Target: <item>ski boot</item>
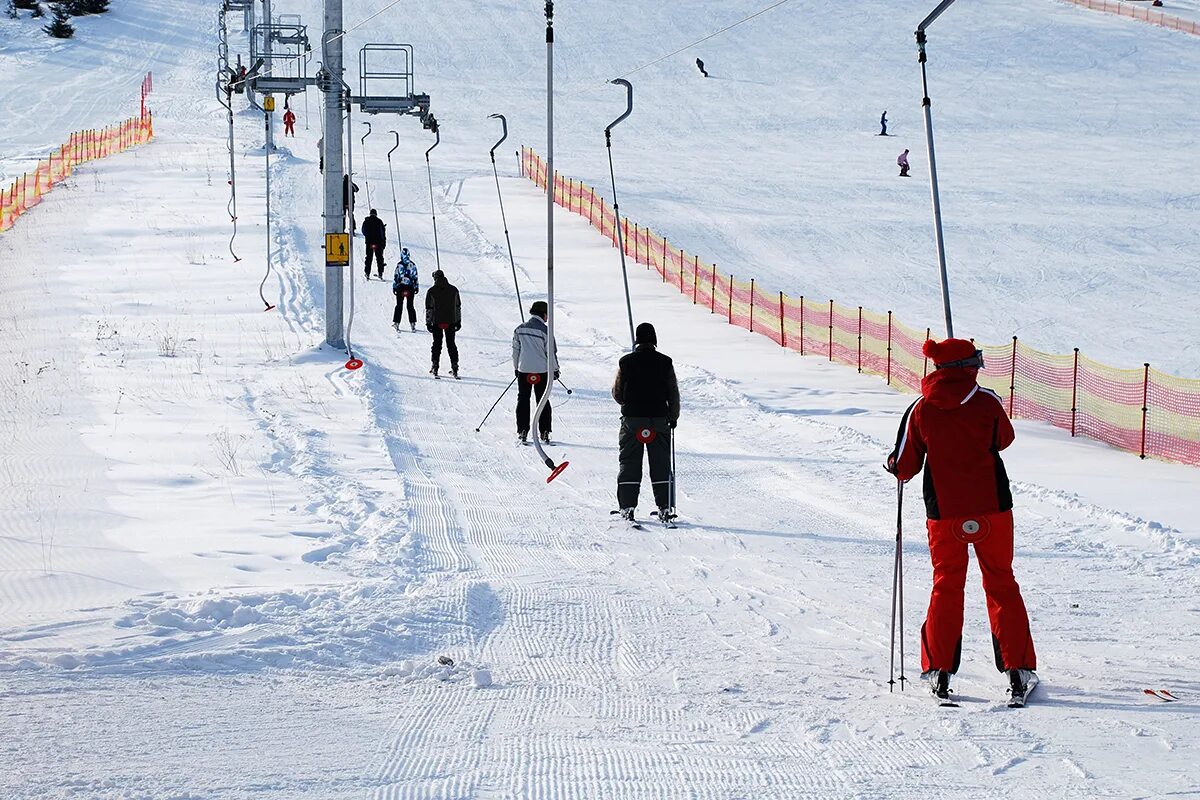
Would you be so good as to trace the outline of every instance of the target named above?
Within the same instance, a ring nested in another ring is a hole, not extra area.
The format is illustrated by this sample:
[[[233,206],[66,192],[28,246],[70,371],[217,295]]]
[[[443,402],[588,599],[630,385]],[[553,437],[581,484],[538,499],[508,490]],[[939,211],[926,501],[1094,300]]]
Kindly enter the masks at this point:
[[[667,528],[675,528],[677,515],[671,507],[664,506],[659,508],[657,512],[657,516],[661,524]]]
[[[411,330],[412,332],[416,332],[417,330],[415,322],[411,323],[410,322]]]
[[[636,522],[634,515],[635,510],[632,506],[628,508],[622,508],[620,511],[620,515],[621,519],[631,524]]]
[[[400,327],[399,323],[393,323],[393,328],[396,332],[400,332]]]
[[[438,366],[435,365],[431,367],[429,374],[433,375],[435,379],[439,378],[438,370]]]
[[[1036,673],[1031,670],[1021,669],[1013,669],[1008,671],[1009,683],[1009,707],[1016,708],[1023,707],[1029,694],[1039,681]]]
[[[549,444],[551,440],[550,431],[540,431],[540,438],[543,444]]]
[[[939,705],[948,707],[958,705],[953,702],[950,696],[949,682],[950,678],[950,673],[938,670],[932,670],[923,674],[922,678],[927,680],[931,694],[938,701]]]
[[[528,443],[528,430],[522,430],[518,432],[518,436],[520,444],[524,445]]]
[[[450,373],[453,378],[457,380],[460,379],[457,365],[453,365]]]

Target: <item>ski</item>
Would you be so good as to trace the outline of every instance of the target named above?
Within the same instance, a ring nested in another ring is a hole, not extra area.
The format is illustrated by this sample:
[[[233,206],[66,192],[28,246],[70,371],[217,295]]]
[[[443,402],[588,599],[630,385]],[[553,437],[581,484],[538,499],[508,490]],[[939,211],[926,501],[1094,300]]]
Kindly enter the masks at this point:
[[[1142,690],[1145,694],[1165,702],[1176,702],[1179,698],[1174,695],[1170,692],[1166,690],[1156,690],[1148,688]]]
[[[622,521],[624,521],[629,529],[641,531],[645,530],[643,525],[635,519],[628,519],[622,518]],[[616,516],[620,517],[621,513],[619,509],[610,511],[610,516]]]
[[[1007,705],[1010,708],[1024,708],[1029,697],[1033,692],[1039,683],[1039,679],[1035,673],[1031,673],[1028,681],[1025,686],[1024,692],[1020,693],[1014,692],[1010,689],[1010,697]]]
[[[676,521],[678,518],[678,514],[669,513],[665,515],[660,515],[658,511],[652,511],[650,515],[651,517],[656,519],[662,524],[664,528],[671,529],[676,529],[678,526]]]

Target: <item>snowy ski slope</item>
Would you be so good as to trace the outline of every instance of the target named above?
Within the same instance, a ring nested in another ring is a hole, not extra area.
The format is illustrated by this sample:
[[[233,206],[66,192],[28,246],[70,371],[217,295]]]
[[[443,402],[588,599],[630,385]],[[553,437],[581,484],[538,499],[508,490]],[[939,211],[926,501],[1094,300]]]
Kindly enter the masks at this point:
[[[1018,567],[1042,661],[1039,703],[1017,714],[1003,707],[978,586],[970,584],[960,710],[937,710],[917,691],[885,692],[894,488],[879,467],[906,399],[869,378],[787,352],[694,309],[642,271],[630,274],[637,317],[654,321],[679,370],[685,402],[679,442],[681,530],[633,532],[611,523],[616,412],[606,393],[625,335],[616,254],[578,219],[560,214],[556,253],[563,377],[575,393],[556,397],[555,453],[572,466],[551,488],[531,451],[512,446],[510,397],[478,435],[473,429],[509,380],[509,336],[518,319],[486,152],[498,134],[486,113],[508,112],[516,142],[540,140],[541,10],[504,4],[417,3],[371,30],[418,42],[418,64],[445,130],[434,159],[441,263],[464,294],[463,381],[430,379],[427,334],[392,331],[387,286],[356,277],[355,347],[368,366],[351,375],[322,341],[316,114],[273,163],[275,272],[266,286],[279,311],[262,314],[256,291],[263,267],[261,119],[237,115],[241,263],[228,258],[223,113],[211,96],[215,9],[197,0],[131,1],[120,14],[161,13],[193,24],[148,33],[170,54],[156,64],[156,143],[81,170],[0,241],[0,381],[11,401],[0,443],[0,688],[4,693],[0,796],[19,798],[615,798],[1185,797],[1200,794],[1196,721],[1200,543],[1197,470],[1138,460],[1042,426],[1021,424],[1008,462],[1017,493]],[[716,120],[688,115],[680,93],[690,53],[638,102],[668,107],[706,135],[653,134],[662,150],[641,152],[651,172],[622,191],[632,213],[732,253],[776,252],[809,240],[876,257],[888,233],[907,238],[923,271],[929,262],[922,187],[856,196],[863,210],[889,206],[903,224],[850,226],[830,209],[834,162],[812,196],[782,204],[745,187],[787,181],[798,139],[813,137],[794,100],[774,124],[742,93],[738,124],[763,135],[741,167],[708,155]],[[565,85],[582,86],[609,72],[594,53],[633,64],[754,9],[747,3],[675,9],[609,3],[558,10]],[[430,137],[404,119],[394,161],[401,230],[427,281],[434,262],[423,154]],[[544,283],[544,200],[514,169],[500,162],[522,290],[528,304]],[[604,153],[588,139],[614,115],[608,93],[564,99],[562,168],[596,180]],[[845,29],[798,0],[767,24],[713,43],[711,52],[783,52],[774,35],[796,24],[827,57]],[[907,677],[916,678],[917,633],[929,582],[918,500],[905,509]],[[1130,23],[1043,2],[1019,3],[1029,30],[1085,33],[1097,47],[1126,39]],[[1143,26],[1139,55],[1181,75],[1195,53]],[[383,136],[368,141],[365,179],[384,220],[392,219]],[[1071,232],[1037,245],[1064,261],[1089,237],[1083,200],[1053,224]],[[1048,290],[1015,273],[1003,308],[1012,321]],[[892,6],[865,2],[855,12],[882,41],[891,35]],[[973,12],[991,25],[1005,16],[1000,3],[957,6],[944,35]],[[1120,220],[1156,182],[1146,177],[1105,210]],[[850,288],[856,272],[823,252],[830,282]],[[1022,253],[1049,230],[1041,219],[1012,238]],[[1179,251],[1147,289],[1185,262],[1188,233],[1172,231]],[[1124,291],[1107,272],[1095,289],[1116,306]],[[759,75],[770,98],[783,98],[786,75]],[[738,200],[724,212],[706,202],[717,185]],[[1043,136],[1057,141],[1068,126],[1045,112]],[[1182,359],[1187,321],[1179,316],[1170,345]],[[1188,208],[1163,204],[1157,219],[1188,220]],[[901,281],[892,276],[865,287],[887,298]],[[848,103],[829,103],[828,142]],[[1170,705],[1142,694],[1166,687],[1184,699]],[[384,5],[348,2],[350,22]],[[910,288],[915,303],[937,304],[925,283]],[[821,54],[795,47],[786,71]],[[1087,335],[1101,342],[1109,328],[1083,319]],[[906,49],[914,11],[895,35]],[[638,31],[619,37],[621,19],[637,19]]]

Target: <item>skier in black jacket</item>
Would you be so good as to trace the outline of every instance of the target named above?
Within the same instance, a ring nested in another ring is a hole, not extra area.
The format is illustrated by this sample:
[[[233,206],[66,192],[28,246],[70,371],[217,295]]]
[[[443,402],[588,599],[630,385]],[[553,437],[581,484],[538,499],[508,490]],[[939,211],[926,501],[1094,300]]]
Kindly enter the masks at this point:
[[[461,329],[461,302],[458,289],[450,284],[441,270],[436,270],[431,274],[435,284],[426,292],[426,328],[433,334],[431,375],[438,377],[443,338],[451,361],[451,375],[458,379],[458,352],[455,342],[455,333]]]
[[[377,262],[378,278],[382,281],[385,264],[383,257],[383,253],[386,246],[386,225],[377,215],[376,209],[371,209],[361,228],[366,247],[365,271],[367,280],[370,280],[372,259]]]
[[[652,488],[661,519],[666,522],[673,518],[670,465],[671,437],[680,415],[680,401],[678,385],[672,360],[656,350],[657,339],[654,327],[649,323],[642,323],[635,330],[635,352],[622,357],[612,391],[612,398],[621,405],[620,450],[617,495],[622,517],[633,522],[641,483],[643,454],[648,450]]]

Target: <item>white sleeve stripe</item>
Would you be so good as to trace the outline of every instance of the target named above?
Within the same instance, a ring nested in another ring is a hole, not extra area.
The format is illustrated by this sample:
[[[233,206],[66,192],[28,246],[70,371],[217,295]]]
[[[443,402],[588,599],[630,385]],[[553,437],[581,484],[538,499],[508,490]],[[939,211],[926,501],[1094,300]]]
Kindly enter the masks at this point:
[[[911,415],[915,410],[921,399],[918,399],[913,405],[906,416],[904,424],[904,431],[898,447],[895,462],[898,463],[902,458],[907,444],[909,429],[911,425]]]
[[[968,394],[960,403],[960,405],[965,405],[981,388],[977,383],[972,390]]]

